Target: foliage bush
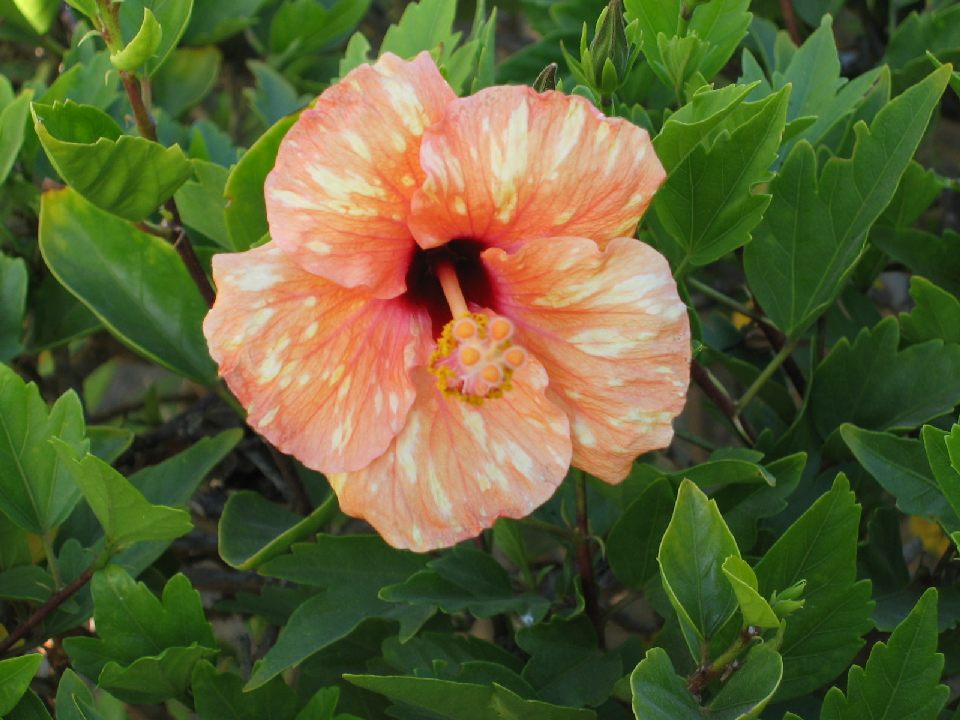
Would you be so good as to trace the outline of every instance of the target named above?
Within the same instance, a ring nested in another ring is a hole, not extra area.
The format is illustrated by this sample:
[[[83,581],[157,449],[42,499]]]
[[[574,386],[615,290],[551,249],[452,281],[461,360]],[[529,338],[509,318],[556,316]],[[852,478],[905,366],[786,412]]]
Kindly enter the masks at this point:
[[[498,8],[453,0],[66,0],[4,0],[0,5],[0,494],[0,716],[15,720],[152,718],[545,720],[735,718],[955,718],[960,647],[956,552],[960,527],[960,115],[960,4],[954,0],[612,0],[506,0]],[[689,313],[694,341],[691,389],[671,447],[638,458],[625,482],[611,486],[574,469],[552,499],[525,520],[502,519],[475,541],[426,555],[393,549],[362,523],[342,514],[325,478],[278,452],[243,423],[243,411],[219,380],[200,327],[214,293],[208,277],[212,255],[255,247],[268,233],[262,184],[298,111],[345,73],[387,51],[409,58],[426,49],[461,96],[498,83],[560,89],[647,129],[668,174],[637,235],[667,256]]]

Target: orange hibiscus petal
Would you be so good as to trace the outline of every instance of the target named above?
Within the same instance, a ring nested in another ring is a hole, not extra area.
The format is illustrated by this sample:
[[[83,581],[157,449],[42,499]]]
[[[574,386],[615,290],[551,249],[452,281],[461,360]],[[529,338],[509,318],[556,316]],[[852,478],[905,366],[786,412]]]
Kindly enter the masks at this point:
[[[547,373],[532,359],[513,377],[513,388],[502,397],[477,406],[445,396],[436,389],[436,378],[420,368],[415,373],[417,396],[405,426],[387,452],[361,471],[329,476],[345,513],[367,519],[391,545],[422,551],[449,546],[476,535],[500,517],[523,517],[548,499],[566,475],[571,455],[568,421],[563,411],[546,398]]]
[[[439,119],[445,106],[456,97],[427,52],[408,62],[386,53],[376,64],[360,66],[320,96],[314,106],[303,113],[281,143],[275,167],[266,180],[265,195],[271,237],[305,269],[347,287],[366,286],[376,297],[394,297],[405,291],[405,272],[416,245],[406,224],[411,196],[425,178],[418,159],[423,128]]]
[[[537,93],[529,87],[499,85],[450,103],[442,121],[426,130],[421,148],[421,161],[428,178],[413,198],[410,226],[419,244],[428,249],[453,239],[470,238],[511,250],[527,239],[552,236],[590,237],[602,245],[615,237],[633,234],[637,223],[665,175],[645,130],[619,118],[606,118],[584,98],[553,92]]]
[[[484,251],[482,258],[492,279],[498,299],[496,310],[516,322],[518,341],[542,362],[550,377],[550,397],[569,413],[574,444],[573,464],[610,483],[624,478],[637,454],[669,445],[672,435],[671,421],[683,409],[691,356],[689,323],[684,303],[680,299],[667,262],[658,252],[632,238],[616,238],[602,251],[590,240],[579,238],[549,238],[529,242],[512,256],[497,248]]]
[[[358,290],[344,288],[302,270],[274,242],[243,253],[217,255],[212,262],[218,292],[216,302],[203,324],[210,351],[230,389],[248,410],[248,423],[282,451],[294,455],[307,466],[327,473],[362,468],[385,450],[402,427],[415,395],[411,372],[414,365],[424,363],[431,344],[429,316],[397,300],[376,300]]]

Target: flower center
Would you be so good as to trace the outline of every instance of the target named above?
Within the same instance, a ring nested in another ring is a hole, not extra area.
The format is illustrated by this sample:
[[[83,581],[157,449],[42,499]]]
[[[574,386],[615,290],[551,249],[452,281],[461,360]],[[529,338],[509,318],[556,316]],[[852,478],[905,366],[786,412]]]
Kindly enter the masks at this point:
[[[436,272],[453,319],[444,326],[427,368],[437,377],[438,387],[446,394],[473,404],[480,404],[483,400],[501,397],[510,388],[513,373],[526,362],[527,353],[521,346],[513,344],[514,326],[507,318],[491,314],[469,312],[454,267],[448,260],[437,263]]]

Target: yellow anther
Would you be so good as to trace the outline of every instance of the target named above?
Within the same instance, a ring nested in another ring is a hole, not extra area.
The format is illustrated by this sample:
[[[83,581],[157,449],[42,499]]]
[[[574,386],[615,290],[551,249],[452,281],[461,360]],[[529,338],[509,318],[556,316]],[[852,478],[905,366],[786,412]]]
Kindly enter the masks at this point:
[[[483,380],[492,385],[498,384],[501,380],[501,370],[496,364],[488,364],[482,371],[481,376]]]
[[[504,360],[506,361],[507,365],[514,369],[521,367],[526,362],[526,352],[520,347],[515,346],[508,349],[504,355]]]
[[[477,324],[471,319],[467,318],[463,318],[456,321],[453,332],[457,339],[462,340],[466,340],[475,336],[477,332]]]
[[[513,329],[512,323],[507,318],[498,317],[491,322],[489,330],[491,338],[498,342],[504,341],[512,335]]]
[[[460,353],[460,361],[466,366],[472,366],[481,360],[481,353],[476,347],[470,346],[465,346],[460,348],[459,355]]]

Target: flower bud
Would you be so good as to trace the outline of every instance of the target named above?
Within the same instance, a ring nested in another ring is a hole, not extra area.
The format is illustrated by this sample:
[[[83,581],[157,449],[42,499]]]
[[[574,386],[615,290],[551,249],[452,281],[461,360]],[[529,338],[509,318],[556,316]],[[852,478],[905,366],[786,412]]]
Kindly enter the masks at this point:
[[[558,74],[558,67],[557,63],[550,63],[539,74],[533,84],[533,88],[538,92],[543,92],[547,90],[555,90],[557,86]]]
[[[625,19],[621,0],[610,0],[609,4],[602,12],[598,19],[594,37],[589,49],[595,72],[595,83],[606,91],[605,86],[612,82],[619,86],[629,69],[631,52],[626,33]]]
[[[806,601],[801,598],[806,586],[806,580],[801,580],[788,588],[779,592],[774,591],[771,596],[770,605],[778,617],[784,617],[803,607]]]

